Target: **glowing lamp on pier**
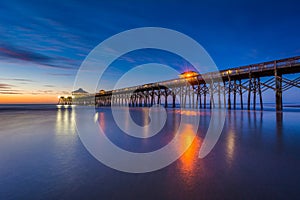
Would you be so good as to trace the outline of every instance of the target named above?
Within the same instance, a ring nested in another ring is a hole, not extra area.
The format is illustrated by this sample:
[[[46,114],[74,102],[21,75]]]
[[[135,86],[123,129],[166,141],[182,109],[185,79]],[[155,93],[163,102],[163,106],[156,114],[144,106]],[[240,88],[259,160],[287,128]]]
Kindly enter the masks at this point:
[[[101,90],[98,92],[102,95],[106,94],[105,93],[105,90]]]
[[[200,74],[194,71],[186,71],[188,72],[184,72],[179,75],[180,78],[189,78],[194,77]]]

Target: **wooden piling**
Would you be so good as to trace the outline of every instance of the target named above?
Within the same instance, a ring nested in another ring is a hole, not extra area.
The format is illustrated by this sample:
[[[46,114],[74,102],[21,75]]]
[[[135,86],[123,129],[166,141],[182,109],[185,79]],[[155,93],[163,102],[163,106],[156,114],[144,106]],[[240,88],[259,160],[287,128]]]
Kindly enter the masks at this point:
[[[260,103],[260,109],[263,110],[263,101],[262,97],[261,84],[259,76],[257,79],[258,79],[258,88]]]
[[[282,105],[282,75],[277,71],[279,70],[275,69],[275,91],[276,105],[276,109],[277,111],[281,111],[283,106]]]
[[[231,81],[229,77],[228,84],[228,108],[230,111],[231,107]]]
[[[242,88],[243,90],[241,80],[239,80],[239,87],[240,101],[241,109],[243,109],[243,93]]]
[[[251,96],[251,92],[252,82],[251,78],[252,80],[251,75],[249,72],[249,79],[248,94],[248,110],[250,110]]]
[[[257,83],[256,78],[253,78],[253,110],[256,110],[256,93]]]
[[[233,89],[234,97],[234,104],[233,102],[234,106],[234,109],[236,109],[236,93],[237,87],[236,78],[234,81],[234,91]]]

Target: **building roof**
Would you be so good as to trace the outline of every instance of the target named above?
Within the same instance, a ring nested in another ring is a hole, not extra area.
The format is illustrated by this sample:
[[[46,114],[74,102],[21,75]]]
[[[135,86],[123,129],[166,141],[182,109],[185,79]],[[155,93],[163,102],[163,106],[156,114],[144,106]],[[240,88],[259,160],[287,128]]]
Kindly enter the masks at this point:
[[[81,88],[77,89],[79,90],[72,91],[72,93],[81,94],[87,94],[89,93]]]

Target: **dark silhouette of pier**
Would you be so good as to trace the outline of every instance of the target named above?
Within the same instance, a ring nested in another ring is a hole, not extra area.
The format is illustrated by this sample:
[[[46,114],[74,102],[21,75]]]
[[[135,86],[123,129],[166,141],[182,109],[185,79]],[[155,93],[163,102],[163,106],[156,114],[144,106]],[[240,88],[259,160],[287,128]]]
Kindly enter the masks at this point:
[[[180,106],[184,108],[188,107],[193,108],[220,107],[224,106],[229,109],[237,109],[237,100],[239,97],[240,108],[243,109],[245,104],[248,109],[256,109],[256,105],[259,100],[260,109],[263,109],[263,98],[262,93],[268,90],[273,90],[275,94],[276,104],[276,110],[282,110],[282,96],[283,92],[294,87],[300,87],[300,76],[292,80],[283,77],[283,75],[300,73],[300,56],[254,64],[213,72],[202,74],[198,74],[194,72],[187,72],[182,74],[179,78],[160,82],[152,83],[131,87],[108,91],[100,90],[100,92],[95,94],[95,104],[97,107],[102,106],[112,106],[110,105],[139,107],[143,106],[147,107],[156,104],[162,104],[166,107],[170,106],[175,107],[177,102],[176,100],[178,97]],[[267,79],[262,82],[261,78]],[[243,99],[246,94],[247,98]]]

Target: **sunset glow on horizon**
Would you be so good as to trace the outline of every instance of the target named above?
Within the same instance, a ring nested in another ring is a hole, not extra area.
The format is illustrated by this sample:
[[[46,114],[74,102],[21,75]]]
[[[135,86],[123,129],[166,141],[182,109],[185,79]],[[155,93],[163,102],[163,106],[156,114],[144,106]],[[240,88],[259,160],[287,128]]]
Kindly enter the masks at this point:
[[[19,94],[15,94],[3,95],[2,93],[0,100],[0,104],[56,104],[58,101],[57,95],[34,95],[28,94],[30,95]]]

